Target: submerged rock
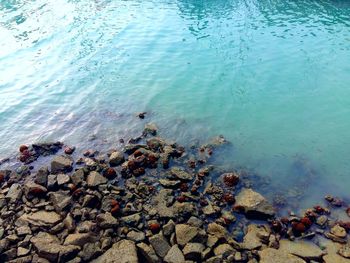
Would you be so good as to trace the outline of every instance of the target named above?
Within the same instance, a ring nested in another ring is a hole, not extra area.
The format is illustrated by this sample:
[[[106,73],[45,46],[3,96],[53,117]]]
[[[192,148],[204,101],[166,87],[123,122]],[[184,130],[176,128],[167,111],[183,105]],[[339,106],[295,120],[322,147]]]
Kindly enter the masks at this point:
[[[275,211],[271,204],[260,194],[250,189],[243,189],[238,195],[236,198],[236,202],[235,205],[238,209],[242,209],[245,214],[248,218],[265,219],[273,217],[275,213]]]
[[[308,260],[317,260],[321,258],[325,253],[319,247],[314,244],[310,242],[300,241],[295,241],[281,240],[280,242],[280,246],[279,250]]]
[[[172,167],[170,171],[170,173],[173,178],[185,181],[189,181],[193,179],[194,177],[194,176],[188,173],[183,169],[179,167]]]
[[[47,190],[44,186],[37,184],[33,182],[27,182],[24,186],[24,192],[27,199],[31,199],[35,197],[42,196],[46,195]]]
[[[113,151],[115,152],[112,152],[109,158],[109,164],[112,166],[117,166],[123,163],[124,161],[124,157],[123,153],[118,151]]]
[[[155,136],[157,134],[158,128],[154,123],[149,123],[145,125],[144,132],[145,135],[149,134]]]
[[[222,175],[222,179],[225,185],[229,187],[232,187],[238,184],[239,180],[239,175],[236,173],[226,173]]]
[[[336,236],[337,237],[341,238],[345,238],[347,234],[345,229],[337,224],[338,225],[333,226],[330,231],[330,233]]]

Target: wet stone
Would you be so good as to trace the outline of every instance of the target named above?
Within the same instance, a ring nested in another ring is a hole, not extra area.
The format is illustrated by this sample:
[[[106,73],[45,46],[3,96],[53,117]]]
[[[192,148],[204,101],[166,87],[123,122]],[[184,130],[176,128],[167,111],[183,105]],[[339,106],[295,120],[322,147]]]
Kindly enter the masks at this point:
[[[65,156],[57,156],[55,157],[54,157],[51,163],[51,173],[55,174],[58,173],[63,172],[68,172],[72,170],[73,163],[73,159],[69,157]]]
[[[260,194],[250,189],[244,189],[237,195],[236,200],[235,206],[243,209],[245,214],[248,218],[261,219],[265,219],[273,217],[275,213],[275,211],[271,204],[269,204],[267,200]]]
[[[48,174],[49,174],[48,167],[41,167],[38,171],[35,176],[35,178],[34,182],[41,185],[45,187],[47,186]]]
[[[70,178],[68,174],[58,174],[57,177],[57,184],[60,186],[66,184],[70,182]]]
[[[212,235],[218,238],[219,239],[226,238],[228,234],[226,228],[216,223],[210,223],[208,226],[207,232]]]
[[[21,222],[22,221],[26,222],[34,226],[45,227],[51,227],[61,221],[61,219],[60,215],[54,212],[38,211],[36,212],[22,215],[18,220]]]
[[[337,224],[338,225],[333,226],[330,231],[330,233],[336,236],[337,237],[341,238],[345,238],[347,234],[345,229]]]
[[[295,241],[281,240],[280,242],[280,246],[279,250],[281,251],[285,251],[287,253],[292,254],[305,259],[312,260],[312,259],[317,260],[321,258],[325,253],[319,247],[314,244],[310,242],[300,241]]]
[[[185,257],[185,259],[190,260],[194,260],[196,261],[201,258],[201,254],[204,250],[205,248],[203,244],[199,243],[187,243],[183,250],[183,253]]]
[[[175,230],[177,243],[181,246],[184,246],[191,241],[198,235],[200,230],[199,228],[184,224],[179,224],[175,226]]]
[[[19,236],[23,236],[28,235],[32,233],[30,227],[26,226],[23,226],[19,227],[16,229],[18,237]]]
[[[127,234],[127,238],[133,241],[138,242],[145,240],[145,234],[142,232],[131,230],[133,231],[131,231]]]
[[[102,251],[101,250],[98,244],[99,243],[86,243],[83,247],[83,249],[79,254],[84,261],[88,261],[94,258],[96,258],[96,256],[100,255]]]
[[[349,258],[350,260],[350,245],[348,244],[342,246],[341,247],[338,252],[339,254],[340,255],[345,258]]]
[[[218,246],[214,249],[214,253],[216,256],[221,255],[224,257],[226,257],[234,252],[234,251],[233,247],[228,244],[222,244]]]
[[[318,225],[322,227],[324,227],[328,221],[328,219],[326,215],[321,215],[321,216],[317,218],[316,223]]]
[[[181,184],[181,181],[175,180],[160,179],[159,182],[163,187],[168,188],[175,188]]]
[[[266,248],[259,252],[260,259],[259,263],[305,263],[307,262],[298,257],[280,250],[275,249],[271,248]]]
[[[168,223],[163,226],[163,234],[166,236],[170,236],[175,230],[175,224],[173,220],[169,220]]]
[[[141,255],[145,258],[147,263],[160,263],[161,261],[157,255],[152,247],[144,243],[138,243],[137,246],[137,248]]]
[[[136,248],[135,243],[129,240],[121,240],[113,245],[113,246],[102,255],[91,262],[94,263],[117,263],[115,262],[122,263],[138,263],[137,251]]]
[[[194,176],[190,174],[183,169],[179,167],[172,167],[170,171],[170,173],[173,178],[185,181],[189,181],[193,179],[194,177]]]
[[[81,184],[84,180],[85,176],[84,170],[83,169],[79,169],[73,173],[71,177],[71,179],[73,183],[73,184],[77,185]]]
[[[72,199],[68,191],[61,191],[59,192],[52,192],[49,194],[50,198],[50,200],[52,203],[54,207],[57,212],[61,212],[69,207],[71,204]]]
[[[127,216],[122,217],[121,220],[122,221],[126,224],[135,226],[140,222],[141,218],[141,217],[140,213],[135,213],[137,214],[134,214]]]
[[[27,199],[31,199],[38,196],[43,196],[46,194],[47,190],[44,186],[37,184],[33,182],[27,182],[24,186],[24,192]]]
[[[113,218],[112,214],[107,212],[107,213],[97,215],[96,219],[97,223],[100,227],[105,229],[106,228],[110,228],[118,226],[118,221],[114,216]]]
[[[98,185],[104,184],[108,182],[107,178],[104,177],[99,173],[95,171],[91,171],[87,178],[87,182],[88,186],[93,187],[100,186]]]
[[[40,256],[50,261],[55,261],[59,258],[62,258],[63,261],[68,258],[73,257],[77,254],[80,249],[76,246],[68,245],[70,246],[65,246],[61,245],[59,240],[57,237],[44,232],[41,232],[35,236],[31,239],[31,242]]]
[[[81,247],[85,244],[90,242],[94,242],[96,238],[92,233],[78,233],[74,234],[71,234],[67,236],[64,242],[64,245],[73,245]]]
[[[153,248],[157,254],[159,256],[163,258],[166,256],[171,247],[170,246],[168,242],[162,234],[160,233],[149,238],[149,241]]]
[[[144,134],[148,135],[147,134],[155,136],[157,134],[158,128],[154,123],[148,123],[147,125],[146,123],[144,130]]]
[[[117,166],[123,163],[124,161],[124,154],[122,152],[116,151],[114,152],[112,152],[109,158],[109,162],[110,166]]]
[[[15,203],[16,202],[21,198],[22,194],[22,186],[20,184],[14,183],[16,184],[11,185],[7,194],[6,197],[11,203]]]

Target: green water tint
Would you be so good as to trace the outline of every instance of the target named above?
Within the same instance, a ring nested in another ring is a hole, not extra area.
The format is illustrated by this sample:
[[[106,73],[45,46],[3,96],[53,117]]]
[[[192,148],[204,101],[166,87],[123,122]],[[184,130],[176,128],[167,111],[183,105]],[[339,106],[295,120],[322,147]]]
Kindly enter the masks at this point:
[[[136,134],[144,125],[132,116],[139,111],[149,111],[148,117],[158,123],[163,135],[185,143],[197,139],[202,142],[217,134],[223,134],[233,145],[223,153],[218,153],[217,161],[227,168],[242,167],[270,179],[271,186],[284,192],[291,191],[290,197],[298,190],[306,194],[305,204],[314,202],[326,193],[345,196],[350,185],[349,173],[350,141],[349,124],[350,102],[350,1],[240,1],[194,1],[59,1],[16,2],[0,1],[0,116],[0,157],[13,152],[19,144],[42,140],[61,140],[82,147],[103,145],[107,148],[125,134]],[[90,134],[96,134],[99,140],[89,141]]]

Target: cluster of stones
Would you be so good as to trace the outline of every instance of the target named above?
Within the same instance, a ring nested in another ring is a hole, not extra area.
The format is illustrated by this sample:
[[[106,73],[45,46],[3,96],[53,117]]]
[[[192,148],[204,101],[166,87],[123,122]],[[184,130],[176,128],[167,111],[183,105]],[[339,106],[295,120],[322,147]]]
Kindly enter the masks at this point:
[[[349,227],[343,222],[332,223],[327,217],[328,211],[320,206],[309,211],[301,218],[295,217],[276,219],[274,207],[261,195],[249,188],[242,187],[242,179],[237,171],[222,173],[217,181],[212,182],[209,175],[215,172],[215,167],[206,164],[216,146],[226,143],[224,137],[219,137],[191,152],[175,143],[156,137],[157,129],[154,124],[147,124],[141,137],[129,141],[123,150],[112,150],[104,156],[93,150],[85,151],[82,158],[74,160],[71,155],[76,148],[64,147],[64,154],[55,156],[48,167],[42,167],[35,172],[27,164],[14,171],[6,170],[0,172],[0,261],[15,262],[116,262],[120,263],[147,262],[187,263],[194,262],[262,262],[266,263],[311,262],[350,262],[350,253],[347,234]],[[332,239],[332,243],[307,242],[302,239],[314,237],[317,232],[309,233],[314,225],[331,225],[330,231],[325,231],[320,235]],[[28,156],[40,156],[38,148],[21,146],[19,159],[25,164],[35,160],[21,158],[29,152]],[[62,148],[63,144],[51,144],[49,155]],[[264,220],[262,224],[249,223],[245,218]]]

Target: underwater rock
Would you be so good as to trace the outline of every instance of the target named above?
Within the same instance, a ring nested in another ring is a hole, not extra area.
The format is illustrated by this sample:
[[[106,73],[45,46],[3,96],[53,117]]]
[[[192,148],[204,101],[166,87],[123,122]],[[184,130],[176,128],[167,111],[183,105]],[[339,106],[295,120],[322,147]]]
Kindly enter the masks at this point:
[[[321,259],[322,256],[326,254],[326,253],[319,248],[319,247],[314,244],[310,242],[301,241],[297,241],[281,240],[280,242],[280,246],[279,250],[287,253],[292,254],[307,260],[317,260]]]
[[[239,175],[235,173],[226,173],[221,176],[223,181],[226,186],[231,187],[232,187],[238,184],[239,180]]]
[[[235,208],[236,206],[237,208],[242,209],[245,214],[248,218],[263,219],[265,219],[273,217],[275,213],[275,211],[271,204],[260,194],[250,189],[244,188],[246,189],[241,190],[241,191],[236,198]]]
[[[149,135],[147,134],[154,136],[157,134],[158,128],[154,123],[149,123],[145,125],[144,131],[143,134],[145,135]]]
[[[75,147],[71,147],[67,146],[64,148],[65,155],[66,154],[70,155],[73,154],[74,150],[75,152]]]
[[[345,229],[337,224],[331,228],[330,233],[336,236],[337,237],[341,238],[345,238],[347,234]]]
[[[112,166],[117,166],[124,162],[124,157],[123,153],[118,151],[113,151],[115,152],[112,152],[109,158],[109,164]]]
[[[144,119],[146,114],[148,113],[146,112],[141,112],[136,115],[141,119]]]

